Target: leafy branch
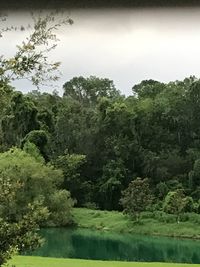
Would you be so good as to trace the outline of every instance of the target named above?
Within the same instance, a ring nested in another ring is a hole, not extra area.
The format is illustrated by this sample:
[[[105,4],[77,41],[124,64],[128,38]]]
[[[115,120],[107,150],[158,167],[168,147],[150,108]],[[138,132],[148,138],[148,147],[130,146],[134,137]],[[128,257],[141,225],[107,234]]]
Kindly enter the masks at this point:
[[[17,50],[14,56],[10,58],[4,58],[4,55],[0,56],[0,78],[1,82],[9,83],[15,80],[24,79],[28,80],[34,85],[38,87],[41,85],[48,85],[49,82],[56,81],[58,80],[61,74],[59,70],[60,62],[50,62],[48,59],[48,54],[57,47],[59,40],[57,37],[56,32],[61,26],[66,25],[72,25],[73,21],[69,17],[65,18],[58,18],[55,13],[51,13],[46,15],[40,13],[36,16],[31,14],[34,24],[32,32],[26,39],[22,44],[17,46]],[[6,30],[14,30],[13,26],[12,26]],[[6,29],[2,29],[0,33],[2,36],[2,32]],[[1,16],[1,19],[5,19],[5,17]]]

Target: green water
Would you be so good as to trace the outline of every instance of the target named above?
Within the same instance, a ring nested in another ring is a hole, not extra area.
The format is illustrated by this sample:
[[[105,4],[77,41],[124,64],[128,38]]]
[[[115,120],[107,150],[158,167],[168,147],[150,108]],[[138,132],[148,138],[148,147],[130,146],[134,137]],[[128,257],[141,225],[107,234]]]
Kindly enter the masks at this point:
[[[52,228],[54,229],[43,229],[41,233],[46,240],[44,246],[33,253],[30,254],[32,255],[65,258],[75,258],[88,259],[109,260],[136,261],[153,262],[176,262],[200,264],[200,241],[186,240],[182,240],[170,238],[140,236],[129,234],[121,234],[104,232],[92,230],[78,229]]]

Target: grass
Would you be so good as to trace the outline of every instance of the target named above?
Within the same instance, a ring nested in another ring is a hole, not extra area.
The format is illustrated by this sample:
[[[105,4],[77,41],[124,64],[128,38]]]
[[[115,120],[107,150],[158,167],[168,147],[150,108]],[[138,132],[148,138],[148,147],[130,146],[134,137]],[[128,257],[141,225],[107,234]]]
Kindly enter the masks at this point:
[[[15,256],[14,259],[9,262],[9,267],[13,266],[20,267],[195,267],[198,265],[188,264],[182,264],[162,263],[146,263],[126,262],[104,261],[81,260],[79,259],[66,259],[48,258],[42,257],[20,256]]]
[[[187,238],[200,239],[200,224],[197,222],[185,221],[187,222],[181,222],[178,224],[175,222],[171,222],[167,223],[159,220],[155,218],[146,217],[142,218],[140,223],[135,223],[127,216],[123,215],[123,213],[114,211],[106,211],[94,210],[83,208],[75,208],[73,211],[74,218],[77,223],[78,227],[86,228],[103,230],[107,231],[124,232],[137,234],[154,235],[167,236],[174,237]]]

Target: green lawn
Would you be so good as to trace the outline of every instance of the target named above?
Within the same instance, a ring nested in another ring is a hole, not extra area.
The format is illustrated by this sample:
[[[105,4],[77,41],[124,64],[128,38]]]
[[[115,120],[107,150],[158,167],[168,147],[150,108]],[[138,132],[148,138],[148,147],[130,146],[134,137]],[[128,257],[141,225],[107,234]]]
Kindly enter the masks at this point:
[[[196,222],[191,222],[191,221],[176,223],[177,222],[168,223],[160,221],[155,218],[145,218],[145,213],[144,216],[141,220],[140,224],[132,222],[129,217],[124,215],[120,212],[114,211],[106,211],[94,210],[83,208],[74,208],[73,211],[74,218],[77,223],[79,227],[86,228],[104,230],[120,232],[125,232],[138,234],[155,235],[176,237],[180,237],[193,238],[200,239],[200,224]]]
[[[39,257],[21,256],[17,256],[9,263],[9,267],[11,267],[14,265],[17,267],[197,267],[197,265],[183,264],[159,263],[144,263],[126,262],[104,261],[81,260],[77,259],[63,259],[51,258]]]

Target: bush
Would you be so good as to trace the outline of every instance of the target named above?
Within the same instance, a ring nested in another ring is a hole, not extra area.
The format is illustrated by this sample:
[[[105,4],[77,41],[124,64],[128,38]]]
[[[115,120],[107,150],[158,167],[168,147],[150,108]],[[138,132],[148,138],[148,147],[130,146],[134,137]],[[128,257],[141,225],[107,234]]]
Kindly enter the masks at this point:
[[[177,219],[175,215],[171,214],[168,214],[162,211],[158,211],[154,212],[154,218],[159,221],[161,222],[168,223],[175,223]]]
[[[200,215],[199,215],[195,213],[184,213],[180,215],[180,219],[183,223],[184,222],[188,221],[194,223],[198,223],[199,225],[200,221]]]
[[[189,221],[190,219],[190,214],[188,213],[184,213],[180,215],[180,221],[185,222]]]
[[[193,212],[195,209],[194,202],[192,197],[187,196],[186,198],[185,196],[184,202],[185,200],[185,204],[184,211],[187,212]]]
[[[154,203],[153,204],[148,206],[147,209],[149,212],[161,211],[162,209],[163,202],[161,201],[156,201],[158,202]]]
[[[52,226],[64,226],[68,225],[73,224],[73,221],[71,213],[71,209],[74,204],[74,201],[72,200],[69,192],[65,190],[59,190],[50,196],[49,201],[49,207],[50,214],[48,224]]]
[[[154,217],[154,212],[142,212],[141,215],[141,219],[153,219]]]

